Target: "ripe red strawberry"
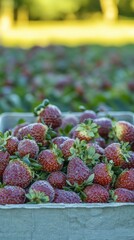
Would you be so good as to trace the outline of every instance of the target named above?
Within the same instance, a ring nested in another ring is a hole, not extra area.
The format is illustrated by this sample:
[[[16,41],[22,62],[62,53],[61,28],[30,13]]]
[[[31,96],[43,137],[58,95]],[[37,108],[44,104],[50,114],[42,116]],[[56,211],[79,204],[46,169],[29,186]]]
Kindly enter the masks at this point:
[[[62,154],[60,150],[61,149],[58,149],[56,145],[55,146],[54,144],[52,149],[49,149],[41,151],[39,155],[38,156],[38,161],[42,166],[43,170],[49,172],[57,171],[61,170],[61,167],[62,169],[64,159],[62,158]]]
[[[114,200],[116,202],[134,202],[134,191],[129,190],[124,188],[118,188],[116,189],[111,191],[111,196],[113,201]]]
[[[107,139],[111,129],[112,129],[112,123],[111,119],[104,117],[100,117],[102,118],[98,118],[94,119],[94,124],[95,122],[98,126],[99,127],[98,130],[100,136]]]
[[[134,168],[134,152],[129,152],[129,156],[127,160],[128,161],[123,162],[122,166],[120,166],[124,169],[127,169]]]
[[[96,124],[90,119],[88,120],[87,120],[83,123],[77,125],[73,133],[73,138],[78,138],[78,139],[87,141],[87,142],[96,137],[98,137],[98,129],[97,124]]]
[[[28,136],[29,135],[38,143],[40,143],[44,145],[45,145],[47,141],[46,140],[46,135],[48,130],[48,126],[41,123],[33,123],[31,124],[30,124],[26,126],[21,128],[18,132],[18,136],[19,140],[22,140],[23,138]]]
[[[18,145],[18,152],[20,157],[24,157],[24,156],[29,154],[29,157],[32,158],[36,158],[39,151],[39,148],[37,144],[34,140],[26,139],[24,139],[20,141]]]
[[[66,184],[66,178],[67,180],[66,174],[60,171],[58,171],[50,173],[47,179],[48,182],[55,188],[62,189]]]
[[[33,178],[32,175],[30,168],[27,165],[21,161],[17,159],[15,160],[11,160],[5,169],[5,170],[3,174],[3,183],[7,185],[15,186],[19,186],[20,187],[25,188],[29,185]]]
[[[16,186],[6,186],[2,188],[0,188],[0,204],[4,205],[7,204],[23,204],[25,201],[25,190],[20,187]]]
[[[83,191],[83,192],[85,195],[85,197],[84,202],[93,203],[107,203],[109,199],[109,194],[105,187],[102,186],[98,184],[92,184],[94,185],[90,185],[86,187]]]
[[[95,112],[91,110],[86,110],[82,113],[81,114],[79,120],[80,124],[81,123],[88,119],[93,119],[97,118],[97,116]]]
[[[66,159],[70,157],[71,155],[70,148],[71,150],[71,148],[74,144],[75,140],[73,139],[69,139],[65,141],[61,144],[61,147],[60,147],[64,158]]]
[[[70,138],[66,137],[67,136],[58,136],[52,139],[52,143],[57,145],[58,148],[60,148],[60,145],[65,141]]]
[[[111,170],[112,166],[111,164],[102,163],[98,163],[98,165],[97,163],[93,169],[94,175],[94,183],[101,184],[99,185],[105,186],[111,183],[112,181],[113,171]]]
[[[17,137],[11,136],[6,142],[5,148],[6,148],[10,155],[14,155],[18,148],[19,141]]]
[[[134,125],[131,124],[131,123],[124,121],[118,121],[115,125],[115,133],[117,137],[120,141],[129,142],[130,142],[130,143],[134,141]]]
[[[76,182],[79,186],[80,185],[85,181],[86,181],[91,174],[91,172],[84,162],[79,158],[77,157],[75,157],[71,159],[68,164],[67,169],[67,179],[73,186]]]
[[[0,178],[1,178],[3,173],[5,169],[9,163],[10,159],[10,154],[6,151],[0,150]]]
[[[68,191],[60,189],[55,189],[55,197],[53,201],[55,203],[80,203],[82,202],[79,196],[79,195],[72,191]]]
[[[127,149],[127,144],[113,143],[112,143],[106,147],[104,153],[104,154],[109,162],[111,160],[113,161],[115,166],[122,166],[123,163],[126,162],[126,161],[129,157],[129,153]]]
[[[115,184],[115,187],[118,188],[125,188],[129,190],[134,190],[134,168],[130,168],[132,169],[125,170],[119,175]]]
[[[30,186],[29,191],[29,192],[30,193],[26,194],[26,197],[31,201],[29,202],[35,203],[39,203],[52,202],[54,198],[55,194],[55,192],[53,188],[50,183],[44,180],[39,180],[35,182]]]
[[[60,126],[62,122],[62,115],[60,110],[57,106],[50,104],[49,105],[49,100],[45,99],[39,106],[35,108],[34,112],[37,117],[38,115],[38,122],[45,123],[47,125],[53,127],[51,128],[56,128],[60,127]]]

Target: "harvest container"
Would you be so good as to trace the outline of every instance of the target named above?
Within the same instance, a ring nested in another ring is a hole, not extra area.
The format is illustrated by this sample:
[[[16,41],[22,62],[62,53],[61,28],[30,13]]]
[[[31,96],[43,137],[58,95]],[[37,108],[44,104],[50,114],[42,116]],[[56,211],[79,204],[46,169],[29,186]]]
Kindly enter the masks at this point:
[[[134,203],[117,203],[95,204],[89,204],[85,203],[77,204],[58,204],[50,203],[48,204],[38,204],[6,205],[4,206],[0,205],[0,240],[121,240],[134,240]],[[19,119],[22,118],[29,122],[34,122],[35,118],[31,113],[5,113],[0,115],[0,131],[4,131],[11,128],[15,126]],[[125,120],[134,123],[134,117],[132,113],[128,112],[109,112],[108,114],[112,115],[118,120]],[[101,112],[100,116],[104,116],[105,114]]]

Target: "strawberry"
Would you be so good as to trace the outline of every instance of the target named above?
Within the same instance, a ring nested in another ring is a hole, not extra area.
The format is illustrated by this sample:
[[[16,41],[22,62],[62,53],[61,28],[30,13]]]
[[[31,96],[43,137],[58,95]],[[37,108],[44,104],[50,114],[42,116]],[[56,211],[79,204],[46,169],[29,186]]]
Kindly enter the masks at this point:
[[[6,151],[0,150],[0,178],[1,178],[5,169],[9,163],[10,159],[10,154]]]
[[[15,186],[19,186],[20,187],[25,188],[29,185],[33,178],[32,175],[30,168],[24,163],[18,159],[14,160],[11,160],[5,169],[3,175],[3,183],[7,185]]]
[[[131,123],[124,121],[118,121],[115,125],[115,132],[116,136],[119,140],[120,141],[128,142],[130,143],[134,141],[134,125],[131,124]]]
[[[16,150],[17,151],[19,140],[17,139],[18,138],[11,135],[12,134],[11,131],[7,131],[3,134],[4,133],[0,132],[0,149],[7,150],[9,153],[10,154],[12,155],[15,154]]]
[[[53,201],[55,203],[80,203],[82,202],[79,196],[79,195],[72,191],[68,191],[60,189],[55,189],[55,197]]]
[[[48,126],[41,123],[34,123],[30,124],[26,126],[21,128],[18,132],[18,136],[19,140],[21,140],[25,137],[29,136],[29,135],[38,143],[42,143],[40,144],[45,145],[46,143],[46,139],[48,128]]]
[[[113,161],[115,166],[122,166],[123,163],[127,161],[129,157],[129,153],[128,148],[129,147],[127,143],[119,144],[121,143],[112,143],[106,147],[104,153],[104,154],[109,162],[111,160]]]
[[[7,204],[23,204],[25,201],[25,190],[20,187],[16,186],[6,186],[2,188],[0,188],[0,204],[4,205]]]
[[[18,148],[19,141],[17,137],[11,136],[7,141],[5,147],[9,153],[10,155],[14,155]]]
[[[83,191],[84,195],[85,193],[85,197],[84,202],[93,203],[107,203],[109,199],[109,194],[107,190],[102,186],[98,184],[93,183],[95,184],[87,186],[86,186],[84,190]]]
[[[62,143],[60,148],[61,148],[62,153],[64,158],[66,159],[70,157],[71,156],[71,152],[70,151],[71,147],[73,147],[75,140],[73,139],[68,139]]]
[[[60,148],[60,145],[65,141],[70,138],[66,137],[67,136],[58,136],[52,139],[52,143],[57,145],[58,148]]]
[[[55,194],[55,192],[53,188],[50,183],[44,180],[39,180],[37,181],[36,181],[30,186],[28,194],[26,194],[26,197],[31,201],[29,202],[35,203],[39,203],[52,202],[54,198]]]
[[[90,142],[87,144],[87,148],[92,147],[93,147],[95,148],[95,152],[99,154],[99,155],[103,155],[104,153],[104,149],[101,147],[95,142],[94,143]]]
[[[24,139],[20,141],[18,145],[18,152],[20,157],[24,157],[25,155],[29,155],[30,158],[36,158],[39,151],[39,148],[37,144],[34,140],[26,139]]]
[[[114,190],[112,190],[110,191],[112,199],[113,200],[115,201],[113,202],[134,202],[134,191],[129,190],[124,188],[118,188]]]
[[[87,120],[83,123],[78,124],[75,129],[73,133],[73,138],[78,138],[78,139],[87,141],[87,142],[96,137],[98,137],[98,129],[97,124],[94,123],[93,120],[89,119],[90,120]]]
[[[23,127],[24,127],[28,125],[28,123],[20,123],[22,124],[17,124],[12,130],[12,135],[17,137],[18,135],[18,131]]]
[[[96,138],[95,141],[101,148],[105,148],[106,146],[106,142],[104,138],[100,137],[98,138]]]
[[[124,169],[129,168],[127,169],[134,168],[134,152],[130,151],[132,152],[129,152],[129,156],[127,160],[128,161],[123,162],[123,163],[121,167]]]
[[[91,174],[91,172],[84,162],[79,158],[77,157],[73,157],[69,162],[67,168],[67,179],[73,186],[76,182],[79,186],[80,185],[88,179]]]
[[[131,141],[130,148],[131,146],[131,151],[133,151],[134,153],[134,140],[132,143]]]
[[[55,188],[62,189],[66,184],[66,174],[60,171],[58,171],[50,173],[47,179],[48,182]]]
[[[100,136],[106,139],[107,139],[111,129],[112,129],[112,123],[111,119],[104,117],[100,117],[102,118],[98,118],[94,119],[94,123],[96,123],[99,128],[98,127],[98,132]]]
[[[81,114],[79,120],[80,123],[85,122],[85,120],[89,119],[93,119],[97,118],[97,116],[95,112],[91,110],[86,110],[82,113]]]
[[[126,169],[119,175],[116,181],[115,186],[117,188],[125,188],[129,190],[134,190],[134,168],[130,168],[132,169],[127,169],[129,170]]]
[[[94,175],[94,183],[95,183],[99,184],[103,186],[109,185],[112,181],[113,171],[111,170],[112,166],[111,164],[102,163],[98,163],[98,165],[97,163],[93,169]]]
[[[70,149],[71,156],[70,158],[74,157],[78,157],[78,158],[82,159],[83,162],[89,167],[91,167],[96,164],[99,160],[100,154],[96,153],[96,151],[94,147],[92,146],[88,146],[87,142],[83,140],[81,141],[77,138],[76,137],[75,141]]]
[[[51,128],[56,128],[60,127],[60,126],[62,122],[62,117],[60,109],[57,106],[50,104],[48,99],[45,99],[41,104],[34,109],[34,112],[37,117],[38,115],[38,122],[43,123],[45,123],[47,125],[53,127]]]
[[[53,144],[52,149],[49,149],[41,151],[39,155],[38,156],[38,161],[42,166],[43,170],[49,172],[57,171],[61,170],[61,167],[62,169],[64,159],[62,157],[62,153],[55,144],[54,146]]]
[[[78,124],[78,118],[76,116],[72,115],[68,115],[64,117],[63,117],[61,126],[59,127],[62,129],[66,129],[68,125],[69,127],[70,125],[70,129]]]

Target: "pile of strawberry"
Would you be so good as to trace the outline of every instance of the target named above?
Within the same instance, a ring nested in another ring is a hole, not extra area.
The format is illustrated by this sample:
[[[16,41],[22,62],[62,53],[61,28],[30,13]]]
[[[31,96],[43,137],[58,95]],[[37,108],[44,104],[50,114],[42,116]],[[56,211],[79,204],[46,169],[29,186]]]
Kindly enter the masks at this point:
[[[0,133],[0,176],[1,180],[0,197],[0,204],[46,203],[48,202],[55,203],[97,203],[120,202],[134,202],[134,125],[126,121],[117,121],[109,117],[98,117],[94,111],[90,110],[86,110],[79,114],[70,114],[66,115],[62,114],[58,107],[50,104],[46,98],[39,106],[35,108],[34,113],[36,117],[36,122],[32,123],[19,123],[12,129],[4,133]]]

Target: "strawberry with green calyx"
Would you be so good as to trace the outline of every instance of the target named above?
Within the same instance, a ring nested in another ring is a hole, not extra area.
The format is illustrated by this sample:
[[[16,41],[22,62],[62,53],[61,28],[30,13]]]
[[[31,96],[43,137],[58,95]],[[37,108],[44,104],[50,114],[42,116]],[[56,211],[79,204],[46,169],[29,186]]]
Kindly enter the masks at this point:
[[[26,188],[31,182],[33,178],[32,173],[30,169],[27,164],[18,159],[14,159],[16,160],[11,160],[5,169],[3,175],[3,183],[7,185],[16,186],[23,187],[21,188]]]
[[[109,193],[106,188],[101,185],[97,184],[94,183],[94,184],[88,186],[87,185],[83,191],[83,201],[89,203],[107,203],[109,199]]]
[[[32,203],[41,203],[52,202],[54,198],[55,194],[54,188],[52,187],[50,183],[44,180],[38,180],[40,181],[36,181],[30,186],[28,194],[26,194],[26,196],[30,201]]]
[[[129,142],[130,143],[134,141],[134,125],[131,124],[131,123],[124,121],[118,121],[115,125],[115,131],[116,137],[117,137],[119,141]]]
[[[85,120],[92,119],[98,118],[97,117],[96,113],[92,110],[85,110],[85,111],[81,113],[79,120],[80,123],[85,122]]]
[[[61,150],[64,158],[67,159],[72,155],[70,151],[70,150],[73,146],[75,142],[75,140],[73,139],[68,138],[68,139],[61,144],[60,147]]]
[[[99,184],[103,186],[109,185],[112,181],[113,176],[114,172],[113,173],[112,168],[113,164],[109,163],[108,164],[104,163],[98,163],[98,165],[97,163],[93,169],[94,175],[94,183],[95,183]]]
[[[87,145],[88,148],[93,147],[95,148],[95,153],[99,154],[101,156],[105,155],[104,154],[104,149],[95,142],[89,142]]]
[[[97,124],[92,121],[94,120],[88,119],[90,120],[85,120],[85,122],[83,123],[78,124],[75,129],[73,133],[73,138],[79,138],[80,140],[84,140],[88,142],[89,141],[99,136],[98,132],[98,128]]]
[[[79,186],[80,185],[88,179],[91,174],[91,171],[81,159],[77,157],[73,157],[69,162],[67,168],[67,179],[69,183],[70,181],[70,184],[74,185],[76,182]]]
[[[61,189],[55,189],[55,197],[53,201],[55,203],[80,203],[82,202],[79,196],[79,195],[72,191],[68,191]]]
[[[99,135],[105,139],[107,139],[110,132],[112,128],[112,120],[106,117],[100,117],[102,118],[98,118],[94,119],[94,123],[97,124],[98,128],[98,131]]]
[[[47,180],[51,185],[52,186],[55,188],[61,189],[66,186],[66,178],[67,180],[66,174],[60,171],[58,171],[50,173],[47,179]]]
[[[64,161],[63,156],[61,150],[56,146],[58,145],[52,144],[51,149],[47,149],[40,152],[40,154],[39,154],[37,159],[40,164],[42,165],[42,169],[45,171],[50,172],[62,170],[60,169],[63,167],[63,163]]]
[[[134,168],[134,152],[130,151],[129,153],[129,157],[128,157],[127,161],[126,161],[122,164],[121,168],[126,169]]]
[[[100,154],[98,154],[93,146],[88,146],[87,142],[83,140],[81,141],[77,138],[76,138],[74,143],[72,147],[70,149],[71,157],[69,158],[75,157],[79,157],[84,162],[87,166],[91,167],[96,164],[96,163],[100,161],[99,160]]]
[[[3,134],[4,133],[0,132],[0,149],[2,150],[6,150],[10,153],[8,154],[12,154],[11,155],[15,154],[16,150],[17,151],[19,140],[16,138],[18,137],[12,136],[12,132],[11,131],[7,131]]]
[[[94,173],[91,172],[88,178],[80,184],[76,182],[75,181],[72,185],[70,182],[71,181],[66,180],[66,186],[63,188],[66,190],[71,190],[77,193],[78,193],[82,196],[83,196],[83,192],[82,192],[85,187],[93,184],[94,177]]]
[[[18,139],[21,140],[29,136],[31,136],[32,140],[33,139],[38,143],[43,144],[41,145],[46,145],[47,143],[46,137],[48,129],[48,126],[41,123],[30,123],[32,124],[28,124],[27,126],[21,128],[18,132]]]
[[[117,188],[114,190],[110,190],[111,200],[115,202],[134,202],[134,191],[129,190],[124,188]]]
[[[106,157],[108,161],[112,160],[115,166],[122,166],[123,163],[128,161],[128,160],[130,156],[130,150],[129,152],[130,147],[128,143],[124,143],[122,142],[120,143],[112,143],[108,145],[105,149],[104,154]]]
[[[60,126],[62,122],[62,115],[60,110],[57,106],[50,104],[48,99],[45,99],[41,104],[34,109],[34,112],[35,116],[38,116],[38,122],[44,122],[46,125],[50,126],[55,129],[56,128],[60,127]]]
[[[25,157],[23,156],[29,155],[30,158],[34,158],[34,160],[37,156],[39,151],[39,148],[35,140],[28,139],[24,139],[20,141],[18,145],[18,153],[20,157]]]
[[[122,172],[118,177],[115,184],[115,188],[125,188],[129,190],[134,190],[134,168],[130,168],[132,169],[126,169],[123,171]]]
[[[25,202],[25,190],[23,188],[16,186],[5,186],[1,188],[0,189],[0,203],[1,205],[10,204],[24,204]]]

